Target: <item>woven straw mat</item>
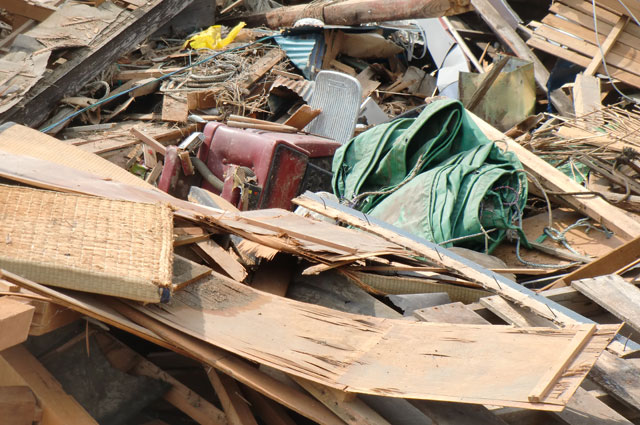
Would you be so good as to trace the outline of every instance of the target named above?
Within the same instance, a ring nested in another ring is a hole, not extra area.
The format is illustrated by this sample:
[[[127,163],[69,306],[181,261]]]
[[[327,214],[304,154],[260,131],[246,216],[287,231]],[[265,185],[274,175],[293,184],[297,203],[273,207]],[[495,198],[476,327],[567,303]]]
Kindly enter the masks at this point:
[[[158,205],[116,200],[0,185],[0,266],[24,277],[45,284],[151,302],[160,301],[159,287],[167,287],[171,285],[173,248],[172,240],[173,226],[172,212],[168,205]]]

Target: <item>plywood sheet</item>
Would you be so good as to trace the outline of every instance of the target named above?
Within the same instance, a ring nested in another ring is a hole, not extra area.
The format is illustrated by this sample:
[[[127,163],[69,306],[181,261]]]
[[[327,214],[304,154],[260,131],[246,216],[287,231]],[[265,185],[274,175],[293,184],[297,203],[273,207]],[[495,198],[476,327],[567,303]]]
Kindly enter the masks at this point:
[[[250,359],[294,375],[344,391],[397,397],[523,407],[546,410],[561,410],[604,348],[617,331],[617,325],[598,326],[596,333],[569,363],[568,367],[540,403],[530,403],[527,396],[538,384],[545,373],[576,334],[577,328],[554,329],[516,328],[504,326],[421,323],[354,315],[294,301],[257,291],[214,273],[208,280],[196,283],[175,295],[169,304],[144,306],[136,306],[140,311],[192,336]]]

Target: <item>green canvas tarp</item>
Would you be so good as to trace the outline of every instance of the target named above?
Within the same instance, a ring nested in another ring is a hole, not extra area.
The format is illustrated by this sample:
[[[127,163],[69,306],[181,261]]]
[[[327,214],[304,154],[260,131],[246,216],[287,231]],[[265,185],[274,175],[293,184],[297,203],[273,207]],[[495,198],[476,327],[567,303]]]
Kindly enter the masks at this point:
[[[503,151],[485,136],[473,122],[460,102],[451,99],[435,100],[426,106],[417,118],[398,119],[386,124],[379,125],[355,137],[337,151],[333,161],[333,190],[338,197],[360,210],[436,243],[461,239],[449,244],[472,247],[484,242],[484,236],[466,237],[494,229],[490,234],[494,246],[502,239],[507,229],[516,229],[515,221],[519,220],[527,197],[527,183],[520,163],[514,153]]]

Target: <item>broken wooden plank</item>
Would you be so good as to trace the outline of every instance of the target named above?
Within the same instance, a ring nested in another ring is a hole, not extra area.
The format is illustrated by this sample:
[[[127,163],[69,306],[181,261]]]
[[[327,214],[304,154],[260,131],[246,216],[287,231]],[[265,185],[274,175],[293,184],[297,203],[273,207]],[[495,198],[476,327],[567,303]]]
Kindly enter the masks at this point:
[[[165,93],[162,105],[162,121],[168,121],[182,123],[186,122],[188,118],[189,110],[186,98],[181,98],[170,93]]]
[[[0,351],[19,344],[23,342],[27,339],[35,308],[25,303],[4,296],[0,298]]]
[[[150,78],[158,78],[170,73],[178,71],[183,68],[171,67],[173,68],[167,68],[137,69],[120,71],[113,76],[113,80],[122,80],[126,81],[131,80],[142,80]]]
[[[640,237],[637,237],[630,241],[595,260],[560,278],[543,289],[559,288],[569,285],[576,280],[604,275],[613,273],[637,259],[640,248]]]
[[[0,386],[25,385],[31,389],[37,398],[42,410],[42,425],[99,425],[76,400],[65,392],[61,385],[41,363],[23,346],[15,346],[0,353]]]
[[[197,242],[192,248],[211,268],[219,269],[233,279],[240,282],[244,281],[247,275],[247,272],[243,265],[238,262],[229,252],[225,250],[212,240]]]
[[[130,130],[133,135],[154,151],[166,157],[166,146],[165,146],[154,138],[144,133],[135,127]]]
[[[278,48],[275,48],[270,50],[247,70],[247,74],[239,85],[246,90],[258,81],[278,63],[286,57],[286,53],[282,50]]]
[[[571,343],[560,352],[558,358],[551,364],[534,389],[530,393],[528,397],[531,402],[540,402],[552,388],[549,382],[553,382],[565,373],[567,369],[572,362],[579,351],[582,350],[595,331],[595,325],[592,324],[588,325],[581,325],[575,335],[572,339]]]
[[[626,323],[636,331],[640,331],[640,289],[616,275],[605,275],[594,278],[590,278],[572,281],[571,286],[601,306],[622,321]]]
[[[533,407],[526,398],[558,351],[569,345],[577,329],[554,330],[529,328],[524,332],[514,334],[511,327],[414,323],[401,320],[384,319],[352,315],[259,292],[215,273],[211,277],[174,294],[175,303],[166,304],[159,308],[153,305],[135,306],[139,311],[210,344],[221,346],[244,357],[278,369],[284,372],[334,388],[358,393],[388,395],[388,386],[392,386],[395,395],[409,398],[529,407]],[[613,337],[619,326],[598,325],[598,335],[592,338],[589,350],[585,348],[554,387],[562,386],[563,391],[550,391],[543,402],[534,404],[536,409],[556,411],[561,409],[584,376],[585,366],[594,362],[599,349]],[[484,343],[498,348],[508,337],[510,350],[499,355],[489,354]],[[519,369],[517,387],[511,387],[509,395],[504,393],[505,383],[512,380],[515,366]],[[188,305],[184,297],[189,297],[199,296],[199,306]],[[394,355],[399,343],[406,347],[401,358]],[[221,314],[226,307],[231,306],[233,315]],[[460,355],[459,348],[479,355]],[[446,338],[452,331],[457,335],[455,341]],[[518,366],[523,356],[527,357],[527,362]],[[192,322],[191,317],[199,317],[197,325]],[[316,344],[316,338],[322,338],[323,344]],[[422,353],[434,353],[438,355],[426,356]],[[492,361],[500,358],[499,366]],[[442,345],[443,337],[449,342]],[[535,346],[535,355],[530,354]]]
[[[601,92],[600,85],[600,80],[596,77],[580,73],[576,77],[573,93],[575,115],[578,117],[595,112],[602,107],[600,96]]]
[[[480,304],[484,306],[507,323],[520,327],[555,327],[555,325],[550,321],[530,312],[527,315],[527,311],[516,307],[498,295],[494,296],[480,298]]]
[[[284,125],[291,126],[301,130],[305,127],[314,119],[321,114],[322,110],[318,109],[313,109],[308,105],[305,104],[296,110],[284,123]]]
[[[46,296],[83,314],[124,330],[161,346],[208,364],[233,377],[240,382],[253,388],[262,394],[300,414],[316,422],[329,425],[345,425],[342,421],[323,405],[311,397],[265,374],[250,364],[222,349],[201,342],[148,317],[129,306],[108,297],[98,299],[88,294],[77,293],[72,297],[21,277],[0,268],[0,276],[38,294]]]
[[[148,2],[133,13],[129,12],[122,12],[114,22],[91,42],[89,46],[78,49],[73,52],[73,59],[58,67],[38,82],[16,106],[0,115],[0,123],[12,121],[21,123],[36,127],[45,120],[60,99],[69,94],[78,92],[90,81],[119,58],[123,51],[127,51],[154,32],[190,4],[194,0],[154,0]]]
[[[227,416],[229,425],[258,425],[252,413],[246,400],[245,400],[237,383],[234,379],[217,371],[210,366],[206,366],[206,372],[209,379]]]
[[[175,291],[180,290],[189,285],[209,275],[212,271],[212,269],[206,266],[194,262],[181,256],[174,254],[172,289]]]
[[[630,406],[636,409],[640,409],[640,368],[630,360],[623,359],[605,350],[598,359],[597,366],[590,372],[589,377],[603,387],[612,396],[625,404]]]

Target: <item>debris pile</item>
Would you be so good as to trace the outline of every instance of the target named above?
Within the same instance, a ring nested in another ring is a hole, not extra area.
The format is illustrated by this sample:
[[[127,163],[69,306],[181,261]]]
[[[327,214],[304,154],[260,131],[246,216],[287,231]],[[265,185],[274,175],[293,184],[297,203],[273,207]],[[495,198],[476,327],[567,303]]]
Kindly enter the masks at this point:
[[[640,116],[634,39],[640,35],[640,7],[613,0],[564,0],[530,9],[515,1],[349,0],[334,2],[216,1],[217,17],[206,17],[214,5],[198,0],[104,0],[100,1],[16,0],[0,5],[0,417],[3,424],[215,425],[288,424],[631,424],[640,422],[640,292],[637,287],[640,255]]]

